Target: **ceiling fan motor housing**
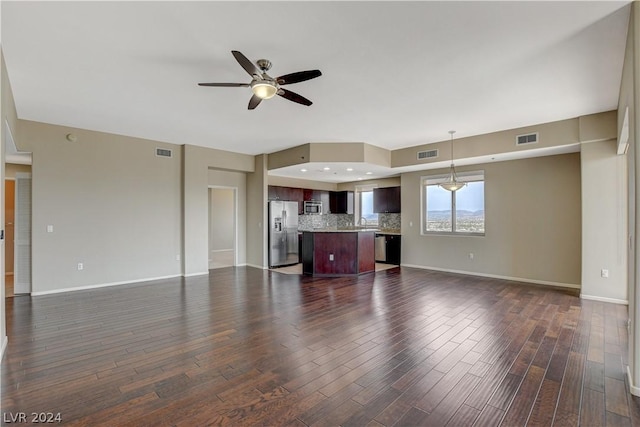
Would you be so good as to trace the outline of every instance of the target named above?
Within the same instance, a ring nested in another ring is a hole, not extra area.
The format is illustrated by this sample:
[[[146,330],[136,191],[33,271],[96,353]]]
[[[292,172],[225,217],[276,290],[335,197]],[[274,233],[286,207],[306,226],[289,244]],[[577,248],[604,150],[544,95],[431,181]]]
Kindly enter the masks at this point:
[[[260,59],[256,61],[256,63],[263,73],[267,71],[271,68],[272,64],[269,60],[265,59]]]

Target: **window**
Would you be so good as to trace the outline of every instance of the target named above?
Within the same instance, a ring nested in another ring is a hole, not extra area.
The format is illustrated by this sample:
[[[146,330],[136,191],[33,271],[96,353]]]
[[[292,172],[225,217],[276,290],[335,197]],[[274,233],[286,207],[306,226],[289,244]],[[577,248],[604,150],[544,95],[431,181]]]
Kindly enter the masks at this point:
[[[484,171],[479,172],[459,173],[457,177],[467,182],[466,186],[455,192],[450,192],[441,188],[437,184],[445,180],[447,176],[431,176],[422,178],[422,233],[450,233],[484,235],[485,230],[484,197]]]
[[[368,185],[370,186],[356,186],[356,196],[355,219],[355,223],[359,225],[365,225],[361,222],[363,217],[367,226],[377,226],[378,222],[378,214],[373,212],[373,189],[375,186]]]

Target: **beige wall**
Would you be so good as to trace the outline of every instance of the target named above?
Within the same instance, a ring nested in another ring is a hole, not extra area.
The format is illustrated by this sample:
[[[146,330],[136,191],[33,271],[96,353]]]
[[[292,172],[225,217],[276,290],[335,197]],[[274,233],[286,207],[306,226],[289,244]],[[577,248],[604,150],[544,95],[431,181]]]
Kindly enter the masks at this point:
[[[342,183],[338,184],[338,191],[355,191],[356,186],[370,185],[374,185],[381,188],[384,187],[393,187],[401,185],[401,177],[399,176],[397,177],[385,178],[379,179],[365,180],[352,182]]]
[[[259,268],[267,268],[268,264],[266,247],[267,243],[267,200],[268,177],[267,174],[267,155],[257,155],[254,160],[255,164],[253,172],[247,174],[247,265]]]
[[[226,170],[243,173],[253,171],[253,156],[189,145],[184,145],[183,150],[183,194],[184,198],[183,207],[183,242],[184,260],[183,269],[185,276],[208,274],[208,226],[208,178],[210,169]]]
[[[637,231],[640,226],[640,210],[635,208],[640,198],[640,151],[636,145],[640,138],[640,128],[637,124],[640,120],[640,110],[638,106],[640,98],[640,9],[635,1],[631,6],[631,11],[627,39],[618,107],[618,132],[622,131],[622,123],[626,109],[629,108],[629,148],[626,156],[628,173],[627,185],[628,203],[628,237],[631,244],[627,245],[628,251],[628,266],[627,270],[628,284],[627,288],[629,303],[629,351],[627,359],[629,364],[629,382],[631,393],[640,396],[640,317],[638,310],[640,306],[640,262],[638,262],[638,253],[636,249],[640,243]]]
[[[291,178],[286,177],[274,176],[268,175],[268,185],[283,186],[288,187],[321,190],[333,191],[337,190],[338,186],[336,183],[332,183],[308,180]]]
[[[617,140],[583,143],[581,147],[582,229],[582,281],[581,297],[609,302],[628,303],[627,286],[627,176],[626,157],[617,155]],[[602,269],[608,270],[608,277],[602,277]]]
[[[458,159],[463,158],[467,159],[482,158],[507,153],[514,153],[524,151],[532,151],[554,148],[575,146],[577,151],[577,145],[580,141],[579,118],[571,119],[502,131],[482,135],[478,135],[465,138],[456,138],[454,142],[454,158]],[[391,151],[391,163],[392,167],[410,166],[423,164],[428,165],[445,161],[449,163],[451,144],[449,140]],[[534,144],[516,146],[516,135],[538,132],[539,136],[539,142]],[[417,155],[418,151],[438,149],[440,154],[437,158],[418,160]]]
[[[485,170],[485,225],[486,235],[482,237],[420,234],[420,177],[445,172],[445,169],[402,174],[402,264],[406,265],[491,276],[518,279],[537,283],[579,286],[581,277],[581,214],[580,191],[580,159],[577,153],[522,160],[499,162],[461,168],[458,170]],[[474,253],[474,258],[470,260],[469,253]]]
[[[235,190],[224,188],[209,188],[210,201],[209,218],[210,218],[209,227],[209,250],[212,252],[223,250],[233,250],[235,245]]]
[[[5,176],[5,142],[8,138],[7,131],[15,135],[16,131],[17,117],[12,90],[5,64],[4,57],[2,50],[0,48],[0,151],[0,181],[4,182]],[[0,358],[4,355],[4,351],[8,342],[7,339],[5,319],[5,268],[4,262],[5,254],[5,245],[4,241],[0,245]],[[0,198],[0,224],[4,225],[5,221],[4,194]],[[5,123],[9,125],[9,130],[6,129]]]
[[[175,259],[181,252],[181,153],[176,146],[145,140],[20,120],[19,135],[24,147],[33,153],[32,182],[32,293],[36,295],[49,292],[181,275],[180,261]],[[174,158],[155,157],[155,147],[173,148]],[[64,138],[67,133],[77,134],[77,141],[72,143]],[[83,263],[85,269],[78,271],[77,263]],[[46,232],[49,225],[53,226],[53,233]]]
[[[15,178],[16,173],[31,173],[31,165],[14,164],[10,164],[8,163],[6,164],[5,165],[5,178]]]
[[[237,261],[238,265],[242,265],[246,264],[246,212],[247,190],[246,186],[247,174],[244,172],[238,172],[208,169],[208,186],[231,188],[236,189],[236,204],[237,209],[236,213],[237,239],[236,243]],[[229,238],[229,234],[233,229],[233,224],[227,223],[223,224],[214,225],[214,235],[216,236],[224,234],[226,236],[218,243],[224,246],[229,246],[226,242]],[[217,242],[214,246],[218,249],[226,249],[223,247],[219,247]],[[229,199],[220,201],[223,203],[229,203]],[[215,210],[215,204],[211,207]],[[229,209],[228,205],[225,209]]]

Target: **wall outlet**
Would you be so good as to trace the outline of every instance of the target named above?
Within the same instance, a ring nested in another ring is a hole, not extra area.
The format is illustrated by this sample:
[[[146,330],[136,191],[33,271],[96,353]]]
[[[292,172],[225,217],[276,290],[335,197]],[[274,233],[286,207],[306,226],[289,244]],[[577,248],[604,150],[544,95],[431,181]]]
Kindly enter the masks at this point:
[[[180,261],[181,258],[179,253],[178,255],[177,253],[176,257],[176,261]]]
[[[469,253],[469,259],[472,259],[473,261],[474,257],[474,253]]]
[[[48,233],[52,233],[53,231],[53,225],[47,225],[47,231]]]
[[[77,270],[79,271],[83,270],[84,266],[83,267],[83,263],[78,263],[77,266]]]
[[[334,261],[334,254],[329,254],[329,259],[330,261]]]
[[[609,270],[607,269],[602,269],[601,272],[601,277],[606,278],[610,277],[609,276]]]

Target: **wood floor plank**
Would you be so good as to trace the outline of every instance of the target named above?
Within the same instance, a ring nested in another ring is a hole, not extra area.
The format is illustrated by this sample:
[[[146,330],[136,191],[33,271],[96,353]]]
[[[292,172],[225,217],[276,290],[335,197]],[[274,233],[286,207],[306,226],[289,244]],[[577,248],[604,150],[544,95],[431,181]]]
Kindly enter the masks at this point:
[[[4,412],[60,411],[65,425],[354,425],[375,427],[413,425],[485,426],[540,425],[640,425],[640,403],[627,392],[625,365],[627,307],[579,298],[579,291],[404,267],[374,274],[330,279],[282,274],[249,267],[213,269],[208,276],[163,280],[45,296],[6,299],[8,345],[1,367],[1,404]]]
[[[593,426],[600,426],[605,425],[605,398],[604,393],[587,388],[585,388],[583,394],[582,410],[580,416],[580,425]]]

